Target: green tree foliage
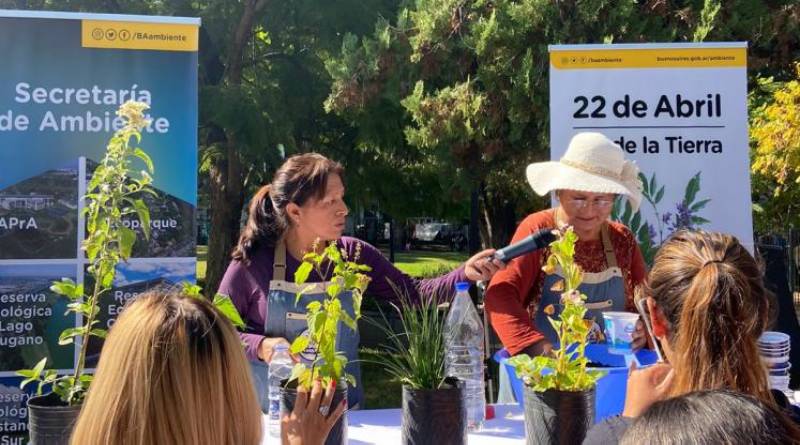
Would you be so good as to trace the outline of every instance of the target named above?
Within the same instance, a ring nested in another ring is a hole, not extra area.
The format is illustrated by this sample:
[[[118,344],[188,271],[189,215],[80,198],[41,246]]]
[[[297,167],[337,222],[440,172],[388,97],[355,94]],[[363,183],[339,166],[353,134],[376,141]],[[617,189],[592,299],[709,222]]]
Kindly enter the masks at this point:
[[[389,182],[396,176],[392,166],[379,165],[363,153],[353,150],[356,131],[336,116],[325,113],[322,104],[331,89],[324,61],[337,52],[345,32],[368,33],[378,16],[394,14],[397,0],[296,0],[291,2],[272,0],[177,0],[165,1],[143,0],[0,0],[0,8],[200,17],[199,98],[200,204],[208,207],[211,218],[206,294],[213,295],[228,263],[232,247],[238,236],[242,213],[246,200],[258,186],[268,182],[284,156],[300,152],[319,151],[347,165],[350,204],[371,203],[378,199],[400,201],[394,193],[379,195],[370,190],[370,180],[361,180],[363,173],[378,174]]]
[[[237,2],[215,1],[200,11],[209,43],[201,58],[201,172],[208,183],[212,222],[206,287],[208,292],[214,292],[228,263],[229,253],[238,235],[243,203],[256,187],[268,182],[284,156],[299,152],[319,151],[350,165],[349,149],[353,143],[353,131],[337,118],[324,113],[322,103],[331,86],[323,63],[338,47],[345,30],[358,29],[366,32],[380,12],[390,10],[388,0],[346,0],[334,2],[307,0],[284,2],[266,0]]]
[[[794,0],[669,1],[421,0],[298,0],[289,2],[273,0],[0,0],[0,8],[201,17],[199,65],[200,97],[200,202],[209,207],[212,219],[206,294],[214,294],[238,234],[242,207],[254,188],[270,179],[283,154],[316,150],[346,164],[348,193],[351,206],[376,206],[397,218],[419,215],[464,216],[472,189],[481,186],[483,238],[498,246],[508,239],[520,215],[547,204],[533,195],[523,180],[524,165],[549,157],[548,44],[567,43],[706,41],[748,41],[748,67],[753,89],[761,77],[784,81],[793,77],[792,62],[800,58],[800,5]]]
[[[725,40],[749,40],[752,59],[760,68],[778,70],[797,52],[797,5],[787,2],[779,4],[750,0],[726,2],[600,1],[555,2],[540,0],[420,0],[404,2],[394,21],[379,19],[371,36],[345,35],[339,56],[326,65],[334,83],[325,108],[346,118],[359,130],[359,146],[377,158],[392,160],[398,156],[439,172],[441,178],[439,194],[447,197],[459,192],[463,196],[474,186],[481,185],[484,240],[496,245],[507,242],[519,214],[547,204],[534,198],[524,182],[524,165],[549,157],[548,44]]]
[[[772,78],[760,80],[759,87],[751,97],[751,104],[754,108],[750,134],[753,148],[751,155],[752,162],[755,220],[757,231],[764,233],[774,232],[783,233],[787,227],[797,227],[800,223],[797,206],[800,201],[800,189],[797,185],[800,181],[800,62],[797,66],[797,79],[787,82],[775,82]],[[759,92],[766,92],[766,97],[758,104]]]

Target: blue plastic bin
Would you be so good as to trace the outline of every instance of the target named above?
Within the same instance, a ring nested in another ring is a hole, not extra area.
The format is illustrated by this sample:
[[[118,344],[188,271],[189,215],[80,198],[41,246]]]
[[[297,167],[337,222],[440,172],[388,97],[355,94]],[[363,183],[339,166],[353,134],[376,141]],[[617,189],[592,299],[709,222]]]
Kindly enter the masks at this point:
[[[625,364],[625,359],[623,355],[609,354],[607,344],[589,344],[586,348],[586,355],[591,362],[601,363],[612,366],[600,369],[608,373],[597,382],[596,392],[595,423],[607,417],[619,414],[623,411],[627,384],[628,368]],[[509,353],[504,349],[494,354],[494,360],[507,370],[514,395],[519,404],[523,404],[523,381],[517,377],[513,366],[508,364]],[[643,366],[654,364],[657,360],[657,355],[653,350],[642,349],[636,353],[637,360]]]

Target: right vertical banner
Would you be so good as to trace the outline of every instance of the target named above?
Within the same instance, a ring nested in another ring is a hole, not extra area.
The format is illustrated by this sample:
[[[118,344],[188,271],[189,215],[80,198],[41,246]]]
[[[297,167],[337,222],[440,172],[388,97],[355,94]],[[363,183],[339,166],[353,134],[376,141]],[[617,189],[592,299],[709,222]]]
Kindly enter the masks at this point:
[[[641,170],[645,197],[638,213],[621,203],[615,207],[614,217],[626,223],[636,234],[646,259],[650,260],[660,244],[675,230],[685,227],[732,233],[752,251],[753,243],[747,114],[746,42],[728,43],[670,44],[550,45],[550,125],[551,159],[560,160],[574,134],[586,131],[600,132],[617,142]]]

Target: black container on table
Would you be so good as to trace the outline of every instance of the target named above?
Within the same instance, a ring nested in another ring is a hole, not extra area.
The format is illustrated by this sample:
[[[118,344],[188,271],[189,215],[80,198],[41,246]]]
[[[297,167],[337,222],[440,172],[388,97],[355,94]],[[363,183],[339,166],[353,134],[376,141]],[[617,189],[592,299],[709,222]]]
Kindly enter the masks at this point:
[[[524,392],[524,406],[526,441],[527,445],[557,445],[578,444],[582,443],[587,432],[594,423],[595,413],[595,387],[590,390],[577,392],[571,391],[548,390],[543,392],[537,392],[525,385]]]
[[[326,445],[347,445],[347,413],[345,412],[334,425],[324,443]],[[281,391],[280,395],[281,403],[281,415],[290,413],[294,408],[295,401],[297,397],[296,381],[292,382],[287,386],[285,381],[281,383]],[[347,387],[346,383],[340,382],[334,394],[330,407],[331,413],[342,401],[347,399]]]
[[[46,395],[31,397],[28,401],[28,410],[29,436],[31,445],[68,445],[72,433],[82,406],[70,406],[64,403],[56,393],[50,393]]]
[[[439,445],[462,445],[466,443],[466,433],[465,414],[461,390],[457,384],[457,380],[447,378],[444,388],[432,390],[428,389],[412,389],[404,385],[402,396],[402,443],[406,445],[415,445],[435,443]]]

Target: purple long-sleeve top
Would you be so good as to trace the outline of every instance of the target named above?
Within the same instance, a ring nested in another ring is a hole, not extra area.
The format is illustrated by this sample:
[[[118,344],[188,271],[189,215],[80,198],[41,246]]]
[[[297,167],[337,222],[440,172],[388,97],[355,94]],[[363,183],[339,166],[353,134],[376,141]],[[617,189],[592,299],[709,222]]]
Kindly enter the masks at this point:
[[[264,326],[266,317],[268,288],[273,275],[274,247],[256,249],[249,264],[234,260],[228,267],[220,285],[219,293],[229,295],[246,324],[246,331],[239,333],[245,345],[248,360],[257,360],[259,346],[264,337]],[[455,282],[467,281],[463,265],[451,272],[437,278],[427,279],[415,279],[403,273],[384,257],[380,251],[366,242],[350,237],[343,237],[336,243],[348,252],[348,257],[353,258],[357,245],[361,244],[360,258],[356,262],[370,266],[372,270],[367,274],[372,278],[365,294],[387,300],[396,301],[397,297],[392,284],[409,297],[412,302],[435,295],[441,299],[451,299],[455,292]],[[301,262],[287,252],[286,265],[286,280],[293,282],[295,273]],[[312,271],[307,281],[310,283],[330,280],[330,276],[321,277],[316,271]]]

